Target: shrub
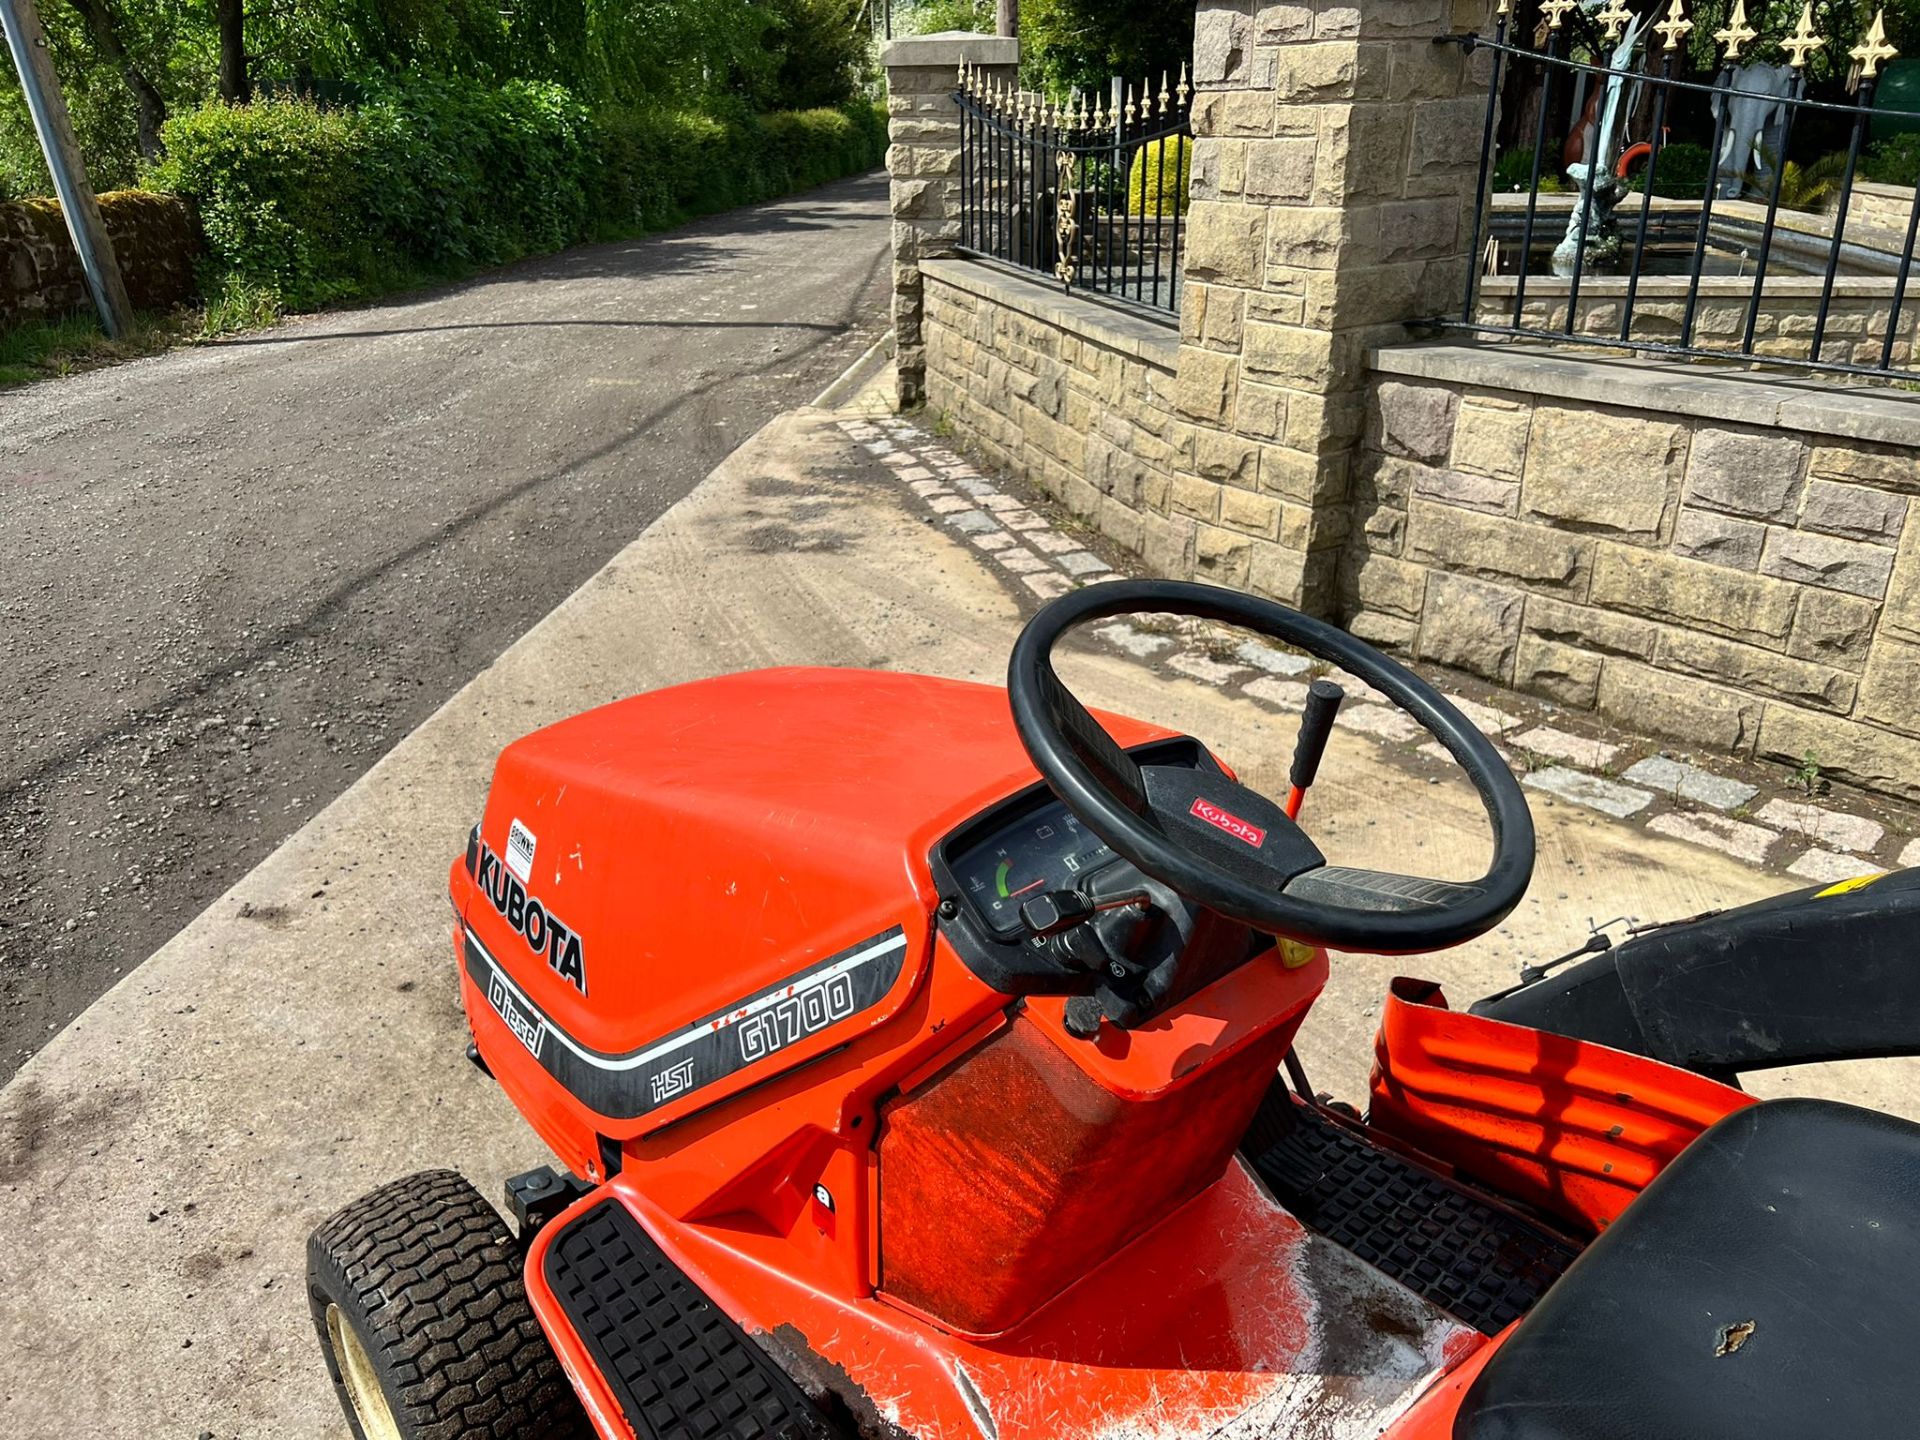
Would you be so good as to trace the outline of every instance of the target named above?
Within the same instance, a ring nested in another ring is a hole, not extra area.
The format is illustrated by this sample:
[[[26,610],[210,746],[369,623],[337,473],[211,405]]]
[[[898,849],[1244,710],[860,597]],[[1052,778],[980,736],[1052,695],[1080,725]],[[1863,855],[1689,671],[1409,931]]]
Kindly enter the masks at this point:
[[[272,99],[241,107],[211,105],[167,122],[168,156],[150,177],[155,185],[196,202],[214,266],[208,293],[272,297],[291,310],[362,296],[418,278],[462,273],[599,236],[630,233],[824,182],[881,163],[886,142],[884,117],[870,104],[726,120],[676,112],[591,111],[562,86],[518,81],[495,88],[468,81],[416,79],[380,90],[354,108],[323,108],[303,99]]]
[[[1689,142],[1673,141],[1659,148],[1653,193],[1661,198],[1698,200],[1704,197],[1714,163],[1707,147]],[[1629,181],[1637,193],[1645,187],[1646,166],[1641,164]]]
[[[1873,144],[1861,159],[1860,172],[1869,180],[1880,183],[1905,186],[1920,185],[1920,133],[1908,132]]]
[[[1128,188],[1128,212],[1137,215],[1159,215],[1184,214],[1188,208],[1192,147],[1186,136],[1173,136],[1144,145],[1136,153],[1130,170]]]

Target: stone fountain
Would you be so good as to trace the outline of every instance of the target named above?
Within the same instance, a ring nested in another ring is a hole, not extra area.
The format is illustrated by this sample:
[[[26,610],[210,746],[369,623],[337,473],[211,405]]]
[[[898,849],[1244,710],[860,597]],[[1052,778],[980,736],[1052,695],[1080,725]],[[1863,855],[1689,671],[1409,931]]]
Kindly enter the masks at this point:
[[[1566,176],[1576,184],[1576,196],[1565,235],[1553,252],[1551,262],[1554,275],[1571,278],[1577,267],[1587,271],[1604,270],[1619,257],[1622,243],[1614,217],[1615,211],[1631,190],[1626,180],[1615,174],[1621,134],[1637,83],[1621,73],[1606,78],[1601,101],[1584,145],[1581,159],[1565,167]],[[1611,10],[1602,20],[1619,15],[1625,23],[1607,65],[1612,71],[1629,71],[1646,29],[1644,19]]]

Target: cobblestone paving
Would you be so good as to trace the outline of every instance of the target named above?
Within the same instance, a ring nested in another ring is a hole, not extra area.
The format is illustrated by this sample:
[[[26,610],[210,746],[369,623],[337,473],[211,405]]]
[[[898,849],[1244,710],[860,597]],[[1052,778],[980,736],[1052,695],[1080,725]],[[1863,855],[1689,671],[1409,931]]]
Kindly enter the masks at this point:
[[[1497,692],[1478,699],[1440,681],[1443,693],[1487,736],[1529,787],[1556,802],[1580,806],[1667,838],[1708,848],[1760,868],[1827,885],[1920,862],[1920,814],[1879,806],[1880,820],[1796,790],[1761,799],[1762,787],[1741,776],[1717,773],[1648,741],[1614,731],[1606,739],[1525,718],[1514,710],[1537,711],[1565,724],[1571,717],[1523,697]],[[842,419],[839,428],[895,474],[905,494],[978,549],[1010,585],[1043,602],[1085,585],[1118,578],[1117,566],[1099,556],[1098,544],[1053,521],[1046,505],[1021,499],[1015,484],[994,479],[913,420],[881,415]],[[1092,627],[1092,639],[1144,665],[1247,697],[1274,710],[1300,710],[1309,680],[1324,673],[1341,682],[1348,695],[1336,724],[1398,753],[1415,768],[1454,763],[1420,726],[1371,688],[1313,659],[1208,623],[1172,617],[1137,618]]]

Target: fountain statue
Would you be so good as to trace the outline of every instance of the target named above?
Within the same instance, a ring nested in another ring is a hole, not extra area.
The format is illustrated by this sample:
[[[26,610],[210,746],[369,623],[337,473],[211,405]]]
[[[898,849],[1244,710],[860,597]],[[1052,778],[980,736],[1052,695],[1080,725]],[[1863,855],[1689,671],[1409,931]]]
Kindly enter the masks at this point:
[[[1554,275],[1569,278],[1578,269],[1604,269],[1619,256],[1622,244],[1614,218],[1615,210],[1630,191],[1629,183],[1615,173],[1621,135],[1637,84],[1624,73],[1609,74],[1596,100],[1588,104],[1567,150],[1577,155],[1563,169],[1576,186],[1576,195],[1565,236],[1551,254]],[[1624,25],[1607,65],[1615,72],[1629,72],[1646,29],[1644,18],[1626,15],[1615,5],[1601,19],[1618,20]]]
[[[1764,198],[1771,191],[1773,160],[1782,148],[1789,111],[1788,98],[1793,86],[1793,71],[1788,65],[1750,62],[1732,75],[1731,83],[1716,89],[1712,106],[1723,127],[1723,145],[1716,163],[1716,194],[1721,198],[1736,198],[1747,192]]]

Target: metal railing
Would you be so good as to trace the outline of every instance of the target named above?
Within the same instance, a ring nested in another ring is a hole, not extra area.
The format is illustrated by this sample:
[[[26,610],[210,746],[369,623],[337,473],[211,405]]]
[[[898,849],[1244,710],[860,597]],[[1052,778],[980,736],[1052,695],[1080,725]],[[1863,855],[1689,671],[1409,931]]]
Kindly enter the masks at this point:
[[[1191,156],[1190,90],[1184,68],[1176,85],[1165,76],[1158,89],[1121,87],[1105,100],[1090,102],[1082,95],[1064,104],[1009,87],[974,70],[964,70],[956,97],[960,112],[961,249],[971,256],[992,259],[1050,278],[1068,290],[1096,293],[1162,314],[1179,313],[1183,231]]]
[[[1909,377],[1920,373],[1915,308],[1906,304],[1920,210],[1918,189],[1900,227],[1866,234],[1849,224],[1870,123],[1920,116],[1873,106],[1879,66],[1894,55],[1880,14],[1849,56],[1856,87],[1846,104],[1809,97],[1808,58],[1828,43],[1814,31],[1811,4],[1802,9],[1797,30],[1776,41],[1785,63],[1760,67],[1741,53],[1761,38],[1738,0],[1724,28],[1713,33],[1721,66],[1711,84],[1676,76],[1676,67],[1693,25],[1681,0],[1643,17],[1618,0],[1546,0],[1540,7],[1544,46],[1520,44],[1504,0],[1493,36],[1442,36],[1439,41],[1493,52],[1464,308],[1449,328],[1658,354],[1743,360],[1851,375]],[[1521,66],[1539,75],[1525,203],[1502,204],[1492,191],[1502,87]],[[1844,158],[1821,215],[1805,211],[1806,196],[1785,193],[1788,147],[1802,124],[1846,130]],[[1671,132],[1677,114],[1691,111],[1707,134],[1704,183],[1679,195],[1660,167],[1680,138]],[[1543,170],[1550,182],[1564,170],[1566,193],[1542,197],[1543,157],[1553,142],[1555,117],[1565,117],[1563,165]],[[1566,16],[1576,10],[1593,24],[1592,59],[1572,59]],[[1629,133],[1630,118],[1650,112],[1638,140]]]

